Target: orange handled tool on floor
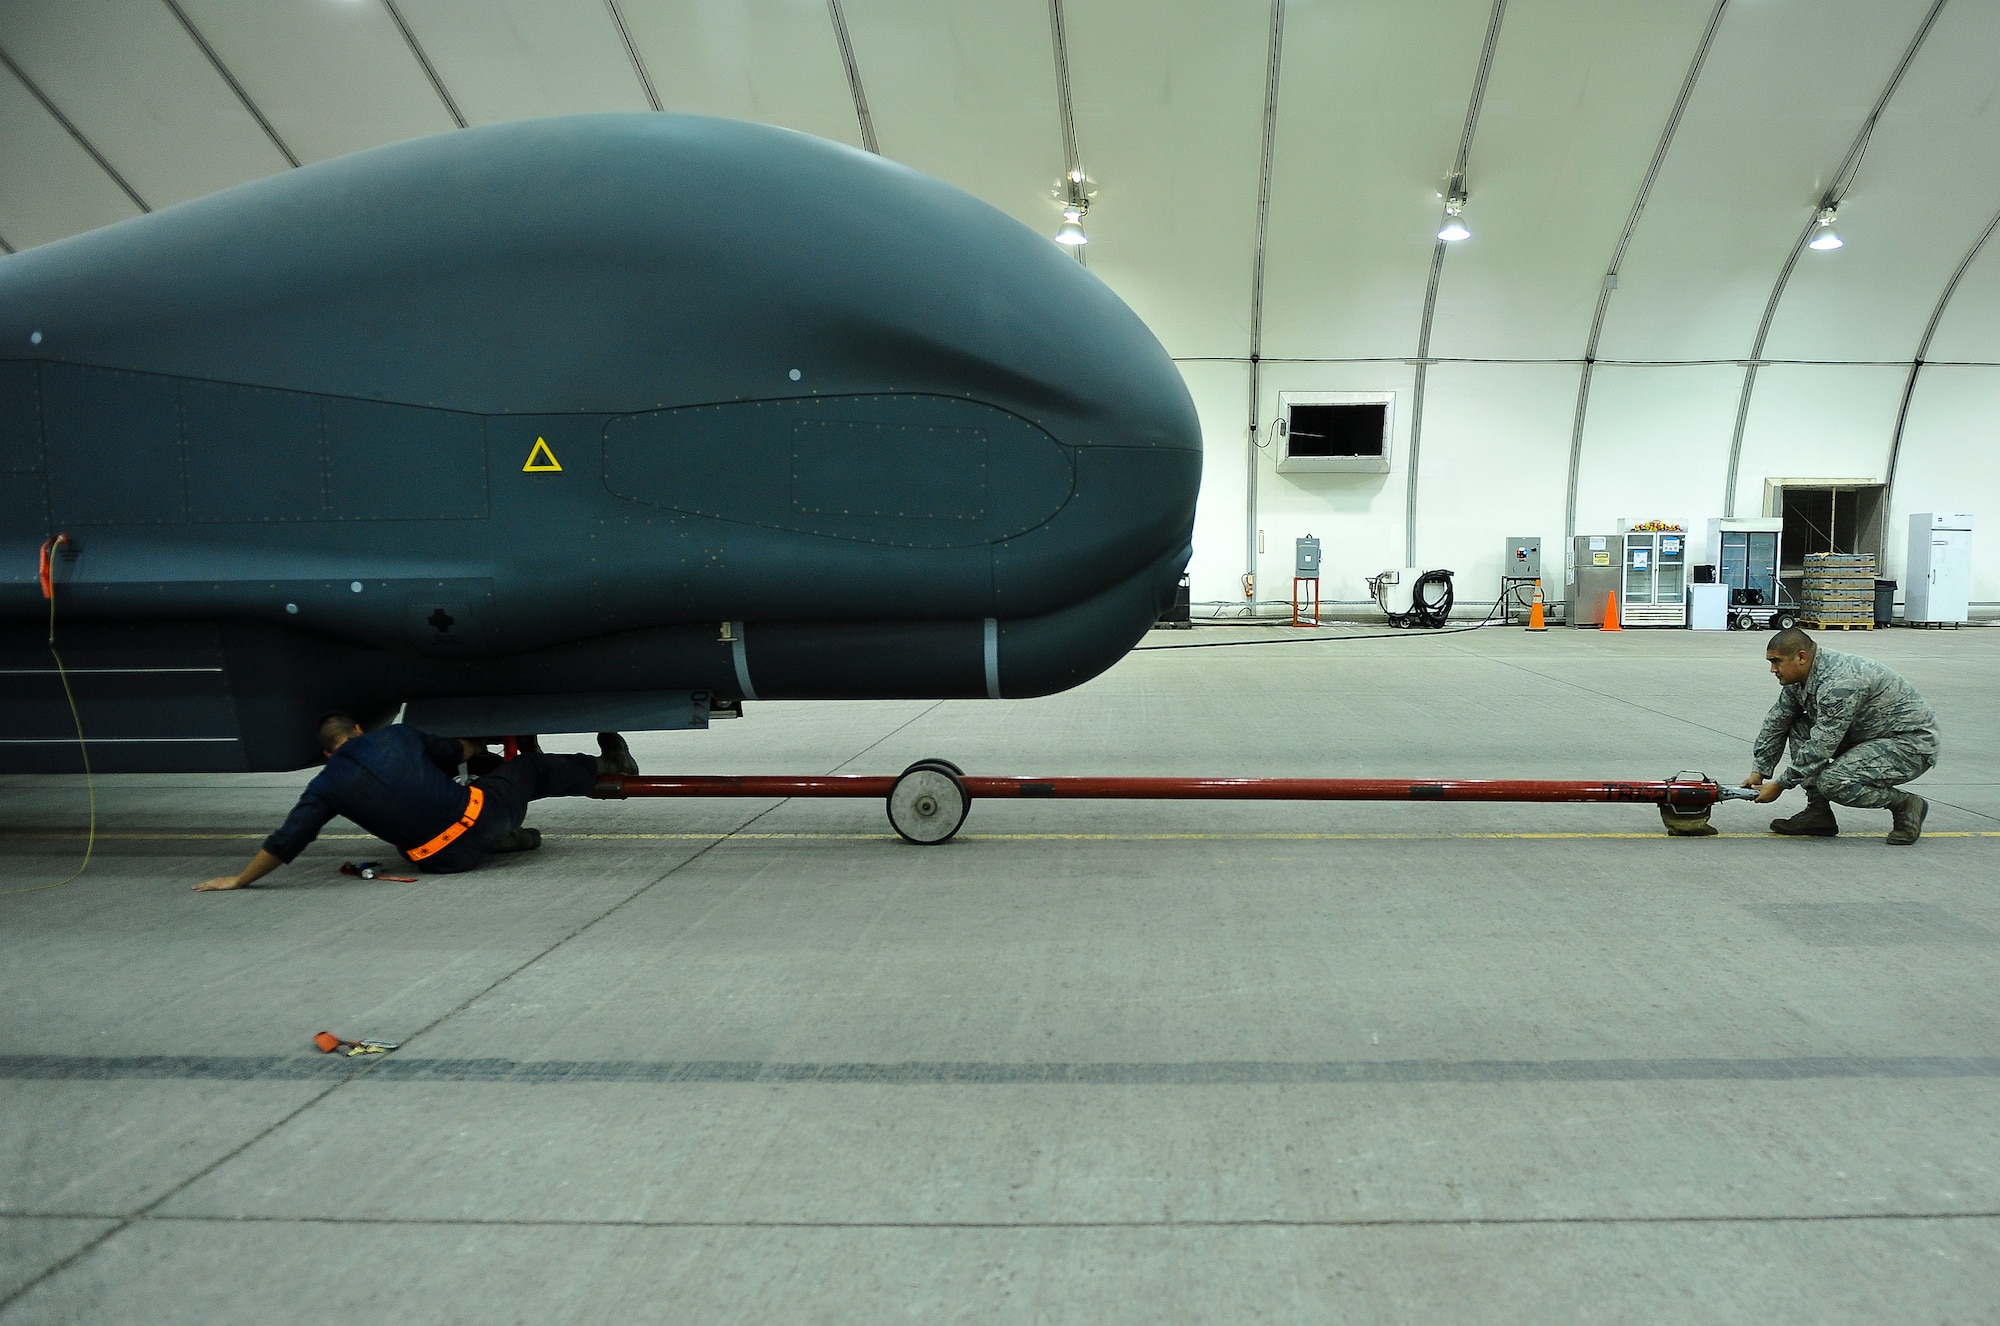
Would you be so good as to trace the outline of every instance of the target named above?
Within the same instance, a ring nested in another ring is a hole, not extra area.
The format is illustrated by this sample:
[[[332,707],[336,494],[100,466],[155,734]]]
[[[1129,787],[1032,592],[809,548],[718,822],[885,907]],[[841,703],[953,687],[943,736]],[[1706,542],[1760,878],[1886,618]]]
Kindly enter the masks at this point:
[[[398,1043],[370,1040],[346,1040],[326,1031],[322,1031],[313,1036],[313,1043],[323,1053],[341,1053],[348,1057],[388,1053],[399,1048]]]

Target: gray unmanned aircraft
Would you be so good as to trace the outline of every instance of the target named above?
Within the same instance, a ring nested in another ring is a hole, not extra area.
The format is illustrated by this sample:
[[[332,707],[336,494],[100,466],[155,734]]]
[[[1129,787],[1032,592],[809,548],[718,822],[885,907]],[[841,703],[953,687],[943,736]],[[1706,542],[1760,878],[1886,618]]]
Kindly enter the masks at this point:
[[[309,166],[0,260],[0,772],[75,770],[80,752],[46,642],[49,588],[94,767],[102,771],[279,770],[314,761],[313,719],[337,707],[376,721],[396,712],[446,735],[698,727],[749,698],[1031,697],[1080,684],[1124,655],[1166,607],[1187,560],[1200,467],[1200,431],[1188,393],[1164,349],[1119,298],[1046,239],[963,192],[878,157],[791,131],[700,117],[643,114],[566,117],[464,130]]]

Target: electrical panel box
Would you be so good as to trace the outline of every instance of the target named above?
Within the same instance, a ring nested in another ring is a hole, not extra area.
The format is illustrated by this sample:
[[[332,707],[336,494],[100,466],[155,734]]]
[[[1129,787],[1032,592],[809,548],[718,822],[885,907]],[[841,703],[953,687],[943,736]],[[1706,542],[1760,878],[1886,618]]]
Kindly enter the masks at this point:
[[[1506,541],[1505,568],[1502,577],[1519,578],[1539,578],[1542,574],[1540,565],[1541,551],[1541,542],[1539,538],[1509,537]]]
[[[1320,575],[1321,551],[1320,540],[1313,536],[1308,535],[1296,540],[1296,551],[1295,574],[1296,578],[1318,579]]]
[[[1962,513],[1919,513],[1910,515],[1909,541],[1905,572],[1905,621],[1912,623],[1963,623],[1969,619],[1972,516]]]

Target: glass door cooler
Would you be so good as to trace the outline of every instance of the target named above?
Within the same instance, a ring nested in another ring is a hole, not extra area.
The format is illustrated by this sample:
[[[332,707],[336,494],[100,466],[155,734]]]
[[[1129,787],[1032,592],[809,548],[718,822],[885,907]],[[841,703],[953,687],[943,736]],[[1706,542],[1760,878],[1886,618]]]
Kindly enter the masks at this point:
[[[1629,531],[1624,534],[1623,583],[1619,604],[1621,626],[1683,627],[1687,622],[1686,593],[1688,566],[1687,535],[1681,531]]]

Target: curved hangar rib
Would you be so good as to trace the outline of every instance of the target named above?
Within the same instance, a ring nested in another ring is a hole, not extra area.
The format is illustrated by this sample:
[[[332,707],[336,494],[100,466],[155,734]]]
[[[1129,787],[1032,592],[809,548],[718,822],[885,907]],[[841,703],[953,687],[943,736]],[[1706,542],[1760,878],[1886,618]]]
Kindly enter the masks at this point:
[[[0,770],[71,769],[78,758],[40,634],[47,607],[26,568],[54,532],[73,539],[57,571],[58,618],[99,770],[279,769],[313,760],[312,719],[336,706],[479,733],[702,726],[710,705],[742,698],[982,697],[1043,694],[1087,680],[1123,655],[1168,604],[1189,551],[1201,442],[1192,402],[1166,353],[1127,307],[1044,238],[961,192],[880,158],[796,133],[732,121],[643,114],[568,117],[471,129],[321,163],[0,260],[0,551],[20,572],[0,584],[0,663],[29,682],[0,701]]]

